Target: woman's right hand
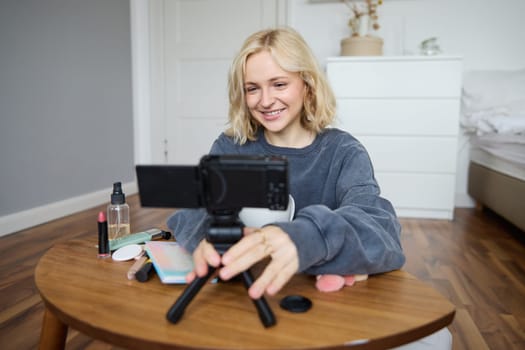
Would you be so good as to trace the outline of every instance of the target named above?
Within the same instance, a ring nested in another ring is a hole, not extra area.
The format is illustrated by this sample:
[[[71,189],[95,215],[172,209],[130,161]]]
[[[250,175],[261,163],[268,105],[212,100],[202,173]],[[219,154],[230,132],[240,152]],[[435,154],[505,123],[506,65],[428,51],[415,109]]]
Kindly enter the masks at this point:
[[[205,239],[203,239],[199,244],[195,250],[193,254],[194,270],[186,275],[186,282],[190,283],[197,277],[205,277],[208,273],[208,265],[215,267],[219,267],[221,263],[221,257],[219,253],[215,250],[214,246]]]

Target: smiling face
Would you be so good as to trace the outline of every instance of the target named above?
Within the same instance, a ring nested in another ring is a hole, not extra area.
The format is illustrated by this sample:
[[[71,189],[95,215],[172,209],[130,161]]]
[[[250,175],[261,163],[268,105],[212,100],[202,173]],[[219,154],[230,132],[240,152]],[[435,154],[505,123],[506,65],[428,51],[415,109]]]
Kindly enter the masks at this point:
[[[308,131],[302,127],[300,118],[303,107],[303,101],[305,89],[305,84],[299,74],[294,72],[288,72],[282,69],[267,50],[263,50],[248,57],[244,77],[245,100],[252,117],[256,119],[265,130],[265,135],[269,142],[274,144],[283,142],[289,145],[309,135]]]

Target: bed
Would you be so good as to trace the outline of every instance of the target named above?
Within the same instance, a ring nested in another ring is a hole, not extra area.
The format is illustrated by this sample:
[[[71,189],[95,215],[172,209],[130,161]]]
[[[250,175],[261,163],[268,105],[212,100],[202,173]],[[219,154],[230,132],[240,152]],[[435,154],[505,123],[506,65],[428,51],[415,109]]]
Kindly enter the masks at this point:
[[[482,71],[470,72],[465,74],[462,99],[462,126],[469,139],[470,148],[468,174],[468,194],[477,201],[478,206],[489,208],[516,226],[521,230],[525,232],[525,69],[513,71]]]

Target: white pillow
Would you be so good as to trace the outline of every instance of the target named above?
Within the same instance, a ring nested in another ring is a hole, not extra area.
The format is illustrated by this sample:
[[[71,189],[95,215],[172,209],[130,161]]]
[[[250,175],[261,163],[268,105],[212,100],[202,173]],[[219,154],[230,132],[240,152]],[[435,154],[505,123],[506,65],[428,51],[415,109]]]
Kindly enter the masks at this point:
[[[507,107],[510,114],[519,113],[525,111],[525,69],[519,70],[501,70],[479,71],[467,71],[464,76],[463,87],[462,105],[464,114],[468,115],[478,111],[488,110],[497,107]]]

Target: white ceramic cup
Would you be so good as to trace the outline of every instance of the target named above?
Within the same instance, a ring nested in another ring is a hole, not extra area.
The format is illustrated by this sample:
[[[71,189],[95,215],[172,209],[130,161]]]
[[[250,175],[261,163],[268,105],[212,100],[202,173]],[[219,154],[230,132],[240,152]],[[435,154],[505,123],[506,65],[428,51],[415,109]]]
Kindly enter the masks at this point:
[[[271,210],[267,208],[255,208],[247,207],[242,209],[239,213],[239,217],[246,227],[254,227],[259,228],[271,223],[280,222],[287,222],[292,220],[295,212],[295,203],[293,197],[289,194],[289,199],[288,206],[286,210]]]

